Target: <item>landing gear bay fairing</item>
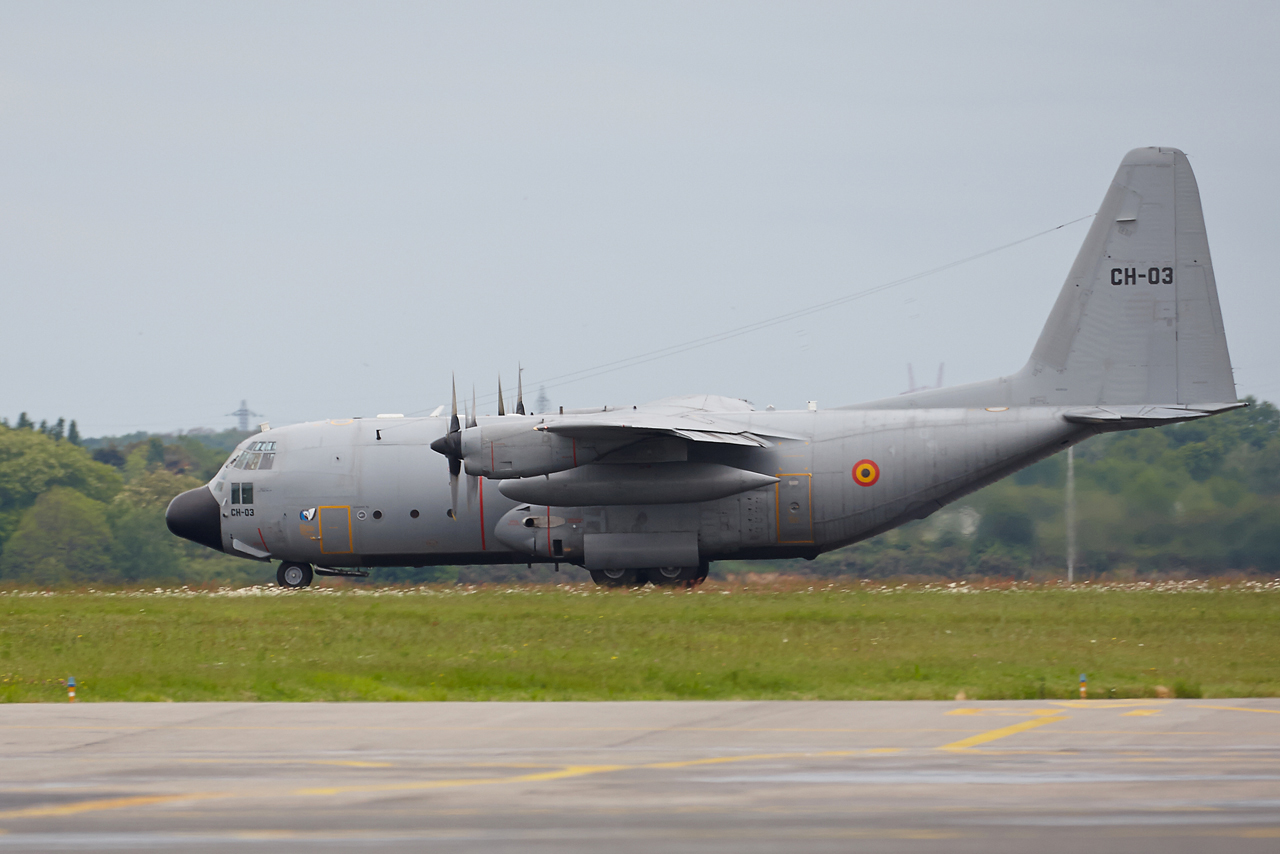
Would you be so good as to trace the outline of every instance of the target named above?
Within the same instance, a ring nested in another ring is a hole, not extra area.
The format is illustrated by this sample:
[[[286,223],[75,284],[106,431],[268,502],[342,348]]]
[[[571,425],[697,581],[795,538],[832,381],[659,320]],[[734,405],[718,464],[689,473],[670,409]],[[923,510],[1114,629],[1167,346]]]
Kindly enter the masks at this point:
[[[1198,419],[1245,405],[1237,400],[1196,181],[1185,154],[1173,148],[1140,148],[1121,163],[1027,364],[1017,373],[987,381],[824,410],[758,411],[744,401],[709,395],[674,397],[641,406],[526,414],[520,394],[514,413],[505,413],[500,390],[497,416],[477,416],[474,409],[432,417],[347,418],[275,428],[244,441],[209,484],[176,496],[166,512],[171,532],[220,551],[259,561],[279,560],[278,581],[284,587],[306,587],[314,574],[362,574],[367,567],[540,562],[582,566],[602,585],[693,584],[705,577],[711,561],[812,557],[925,517],[971,492],[1096,434]]]

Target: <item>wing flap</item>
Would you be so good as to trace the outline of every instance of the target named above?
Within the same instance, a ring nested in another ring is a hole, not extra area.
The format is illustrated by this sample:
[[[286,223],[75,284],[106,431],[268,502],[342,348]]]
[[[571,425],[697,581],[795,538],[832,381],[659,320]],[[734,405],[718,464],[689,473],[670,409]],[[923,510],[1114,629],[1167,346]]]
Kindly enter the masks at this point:
[[[771,447],[772,443],[747,431],[739,434],[694,430],[672,430],[673,434],[693,441],[715,443],[739,445],[757,447]]]
[[[712,417],[702,412],[689,416],[632,411],[619,412],[614,418],[609,416],[590,418],[575,416],[563,419],[552,419],[537,428],[554,434],[585,440],[616,440],[631,438],[637,441],[659,435],[672,436],[696,442],[767,448],[775,444],[769,439],[802,439],[802,437],[770,431],[763,435],[747,425],[724,419]]]

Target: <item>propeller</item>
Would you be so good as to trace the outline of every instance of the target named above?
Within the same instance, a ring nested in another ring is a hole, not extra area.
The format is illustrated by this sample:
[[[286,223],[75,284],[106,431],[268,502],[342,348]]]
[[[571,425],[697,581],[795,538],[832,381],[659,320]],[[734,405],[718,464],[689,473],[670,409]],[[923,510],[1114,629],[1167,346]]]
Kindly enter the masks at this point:
[[[461,426],[458,415],[456,376],[452,378],[452,402],[449,429],[446,435],[432,442],[429,447],[448,458],[450,477],[451,506],[448,514],[450,518],[457,519],[457,506],[458,478],[462,469],[462,455]]]
[[[447,433],[431,443],[430,448],[449,459],[451,505],[448,514],[450,518],[457,519],[459,479],[462,472],[464,459],[462,438],[463,430],[478,427],[476,391],[473,384],[472,399],[469,409],[464,405],[464,419],[460,420],[458,406],[455,374],[451,378],[451,414]],[[478,476],[467,474],[467,505],[469,510],[473,506],[478,490]],[[518,382],[516,414],[525,415],[522,388],[522,366]],[[498,416],[506,416],[500,375],[498,381]]]

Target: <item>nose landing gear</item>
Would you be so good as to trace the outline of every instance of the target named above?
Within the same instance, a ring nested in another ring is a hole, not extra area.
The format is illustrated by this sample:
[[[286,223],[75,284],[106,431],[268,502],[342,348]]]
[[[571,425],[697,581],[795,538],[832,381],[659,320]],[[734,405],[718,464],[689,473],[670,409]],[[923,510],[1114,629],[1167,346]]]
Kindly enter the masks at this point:
[[[292,562],[281,562],[277,572],[277,581],[279,586],[283,588],[301,588],[309,586],[313,579],[313,569],[309,564]]]

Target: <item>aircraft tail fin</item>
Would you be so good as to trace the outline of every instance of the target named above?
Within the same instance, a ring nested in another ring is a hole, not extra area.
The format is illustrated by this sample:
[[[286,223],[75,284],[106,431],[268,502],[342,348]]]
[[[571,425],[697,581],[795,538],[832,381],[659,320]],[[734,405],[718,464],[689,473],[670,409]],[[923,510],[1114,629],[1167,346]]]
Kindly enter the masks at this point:
[[[1011,376],[964,386],[922,392],[865,406],[911,407],[1065,405],[1188,405],[1236,402],[1236,393],[1196,180],[1184,152],[1174,148],[1154,147],[1131,150],[1121,163],[1026,366]]]
[[[1017,404],[1190,404],[1235,402],[1236,394],[1197,184],[1184,152],[1170,148],[1144,148],[1131,151],[1121,163],[1028,363],[1014,384],[1024,386],[1025,398]]]

